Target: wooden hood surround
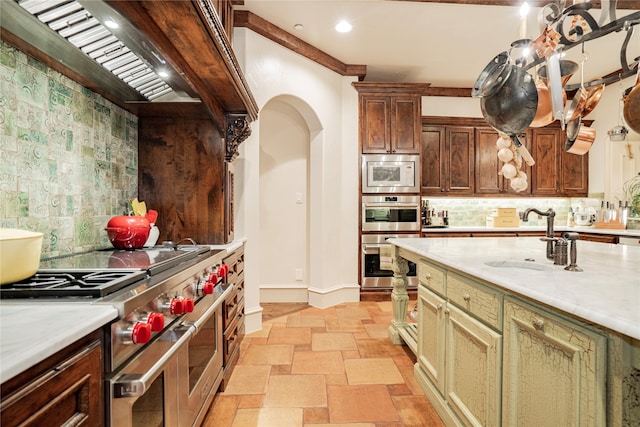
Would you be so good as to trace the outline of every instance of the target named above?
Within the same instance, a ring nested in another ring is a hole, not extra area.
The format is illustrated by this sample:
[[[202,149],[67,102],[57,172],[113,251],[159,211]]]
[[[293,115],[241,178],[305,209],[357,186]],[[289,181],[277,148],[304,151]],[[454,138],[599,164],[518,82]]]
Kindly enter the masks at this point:
[[[218,128],[225,132],[227,143],[226,157],[229,161],[236,157],[238,145],[250,135],[249,123],[257,118],[258,106],[249,89],[232,49],[223,25],[211,0],[175,1],[130,1],[106,0],[105,2],[143,32],[152,44],[158,48],[170,64],[187,82],[199,96],[208,114]],[[135,112],[141,116],[159,116],[170,114],[162,103],[140,103]],[[176,104],[171,102],[170,108],[175,115]]]

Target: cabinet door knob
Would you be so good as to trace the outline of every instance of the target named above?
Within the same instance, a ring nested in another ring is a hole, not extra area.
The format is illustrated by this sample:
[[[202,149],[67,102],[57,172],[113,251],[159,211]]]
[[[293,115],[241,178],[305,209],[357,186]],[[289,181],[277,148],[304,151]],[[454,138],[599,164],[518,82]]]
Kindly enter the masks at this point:
[[[543,330],[544,326],[544,320],[537,318],[533,318],[532,320],[532,324],[536,330],[541,331]]]
[[[466,293],[463,295],[463,299],[468,302],[468,300],[469,302],[471,297],[470,294]]]
[[[443,306],[441,303],[438,303],[436,306],[436,307],[438,311],[442,310]]]
[[[431,279],[431,275],[430,273],[426,273],[425,276],[426,279]]]

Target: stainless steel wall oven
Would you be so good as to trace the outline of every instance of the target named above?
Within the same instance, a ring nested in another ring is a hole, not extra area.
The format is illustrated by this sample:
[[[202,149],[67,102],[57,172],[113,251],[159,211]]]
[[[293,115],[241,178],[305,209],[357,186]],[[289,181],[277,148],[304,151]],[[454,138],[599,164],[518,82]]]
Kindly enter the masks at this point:
[[[361,218],[362,224],[361,231],[365,232],[382,231],[396,232],[403,231],[408,231],[419,232],[421,228],[420,195],[362,195],[362,207]]]
[[[366,234],[361,236],[361,246],[362,250],[361,261],[361,268],[362,272],[361,283],[361,287],[366,288],[391,288],[392,284],[393,272],[390,270],[382,269],[380,265],[380,247],[385,244],[387,238],[397,238],[420,237],[420,234]],[[416,265],[412,262],[408,262],[409,271],[407,275],[408,282],[408,286],[415,287],[418,283]]]

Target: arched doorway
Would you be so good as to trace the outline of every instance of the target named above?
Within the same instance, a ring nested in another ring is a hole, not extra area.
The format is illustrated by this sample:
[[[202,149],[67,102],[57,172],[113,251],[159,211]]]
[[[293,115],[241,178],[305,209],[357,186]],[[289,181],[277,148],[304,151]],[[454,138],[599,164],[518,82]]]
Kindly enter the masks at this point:
[[[318,271],[314,271],[311,262],[314,243],[313,221],[319,219],[313,212],[313,206],[321,203],[313,199],[320,193],[313,191],[315,185],[321,185],[322,179],[313,175],[319,172],[321,128],[316,114],[303,100],[292,96],[278,96],[265,104],[260,113],[259,184],[259,220],[261,302],[294,302],[307,301],[307,289],[317,278]]]

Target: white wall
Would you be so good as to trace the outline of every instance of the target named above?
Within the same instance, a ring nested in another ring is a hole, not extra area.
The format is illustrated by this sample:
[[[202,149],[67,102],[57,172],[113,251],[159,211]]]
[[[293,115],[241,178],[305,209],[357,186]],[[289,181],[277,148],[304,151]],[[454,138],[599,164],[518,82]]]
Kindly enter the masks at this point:
[[[301,286],[309,284],[308,263],[309,240],[307,199],[308,191],[308,163],[310,147],[310,131],[302,116],[293,106],[276,98],[265,105],[261,112],[259,168],[260,172],[259,195],[261,256],[259,260],[261,284],[284,288],[293,287],[299,281]],[[298,268],[301,273],[301,278],[297,281],[296,274]]]
[[[290,283],[272,284],[272,272],[263,274],[260,261],[269,247],[262,239],[260,215],[271,215],[281,204],[278,199],[261,205],[261,154],[263,121],[271,121],[268,103],[273,100],[287,103],[299,113],[309,130],[308,215],[309,263],[305,298],[311,305],[322,307],[359,299],[358,272],[358,138],[357,93],[351,85],[355,78],[341,76],[246,29],[236,28],[234,32],[234,50],[252,92],[261,111],[259,118],[251,124],[252,134],[240,147],[236,166],[236,235],[247,238],[245,281],[246,287],[245,304],[248,332],[261,328],[261,294],[270,300],[281,298],[288,301],[294,293],[300,299],[300,293],[293,291]],[[288,240],[289,229],[270,231]]]

